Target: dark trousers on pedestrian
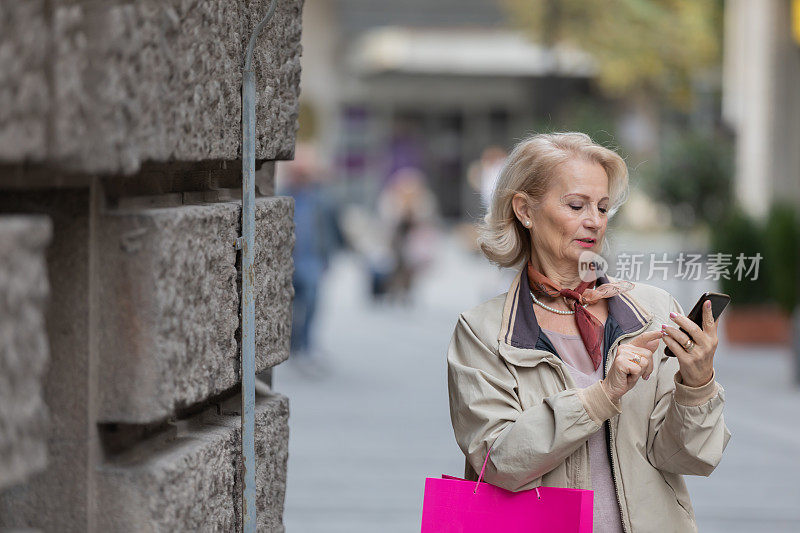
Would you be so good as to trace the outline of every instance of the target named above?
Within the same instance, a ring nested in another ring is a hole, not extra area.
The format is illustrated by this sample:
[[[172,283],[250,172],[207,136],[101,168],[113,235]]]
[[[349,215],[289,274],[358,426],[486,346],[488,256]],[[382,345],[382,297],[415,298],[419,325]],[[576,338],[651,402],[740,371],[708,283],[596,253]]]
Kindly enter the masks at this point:
[[[315,278],[308,279],[301,277],[294,276],[293,281],[295,292],[293,306],[291,342],[291,350],[293,354],[308,354],[311,346],[310,338],[317,307],[318,280]]]

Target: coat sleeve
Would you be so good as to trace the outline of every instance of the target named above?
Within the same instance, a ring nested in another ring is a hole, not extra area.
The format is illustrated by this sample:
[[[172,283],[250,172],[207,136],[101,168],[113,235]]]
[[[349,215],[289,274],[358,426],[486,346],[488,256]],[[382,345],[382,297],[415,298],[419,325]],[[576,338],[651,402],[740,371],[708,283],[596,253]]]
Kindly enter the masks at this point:
[[[492,448],[484,476],[485,481],[508,490],[517,491],[541,485],[541,477],[561,463],[595,432],[602,427],[603,421],[620,412],[618,407],[609,400],[598,383],[584,389],[568,389],[544,398],[541,403],[523,408],[516,390],[516,380],[502,358],[479,339],[461,314],[454,332],[447,353],[448,381],[451,419],[457,443],[475,472],[480,472],[488,449]]]
[[[699,387],[690,387],[683,384],[677,358],[664,355],[662,348],[657,380],[657,386],[655,406],[650,416],[648,432],[647,453],[648,460],[654,467],[666,472],[677,474],[708,476],[718,466],[731,435],[724,422],[723,411],[725,400],[725,391],[715,378],[715,372],[710,382]],[[678,302],[671,296],[670,310],[683,315],[683,310]]]

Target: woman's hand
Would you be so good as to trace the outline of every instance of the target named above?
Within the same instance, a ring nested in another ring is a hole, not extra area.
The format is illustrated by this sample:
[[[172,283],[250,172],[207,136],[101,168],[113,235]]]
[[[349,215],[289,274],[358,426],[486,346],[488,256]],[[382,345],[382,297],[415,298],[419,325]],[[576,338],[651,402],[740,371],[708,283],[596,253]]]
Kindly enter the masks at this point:
[[[686,317],[672,312],[670,316],[672,320],[689,333],[689,335],[674,327],[662,325],[663,337],[666,344],[676,356],[679,362],[683,384],[692,387],[699,387],[709,382],[713,376],[713,357],[718,344],[717,331],[717,321],[714,321],[710,301],[706,301],[702,308],[703,324],[702,328]],[[690,337],[695,344],[687,353],[684,346]]]
[[[612,401],[616,402],[633,387],[640,377],[648,379],[653,370],[653,354],[658,347],[663,332],[657,331],[649,331],[636,336],[630,343],[619,345],[611,367],[606,377],[601,384]],[[638,363],[634,360],[638,355],[640,359]]]

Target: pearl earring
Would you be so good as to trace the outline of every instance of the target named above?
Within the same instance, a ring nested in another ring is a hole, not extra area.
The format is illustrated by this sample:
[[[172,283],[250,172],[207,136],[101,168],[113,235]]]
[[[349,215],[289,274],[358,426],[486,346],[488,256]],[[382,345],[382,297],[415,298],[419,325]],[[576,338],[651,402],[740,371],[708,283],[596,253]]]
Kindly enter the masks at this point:
[[[526,220],[525,222],[525,226],[528,227],[530,227],[531,223],[529,220]]]

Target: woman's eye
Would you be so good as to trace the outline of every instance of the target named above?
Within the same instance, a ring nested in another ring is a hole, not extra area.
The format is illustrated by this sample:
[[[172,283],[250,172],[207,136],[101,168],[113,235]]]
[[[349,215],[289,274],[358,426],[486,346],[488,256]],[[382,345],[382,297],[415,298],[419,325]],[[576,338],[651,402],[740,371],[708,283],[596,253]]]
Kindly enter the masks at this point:
[[[581,210],[583,209],[583,205],[573,204],[569,204],[570,208],[576,211]],[[604,208],[598,208],[599,212],[603,214],[606,214],[608,210],[606,207],[602,207]]]

